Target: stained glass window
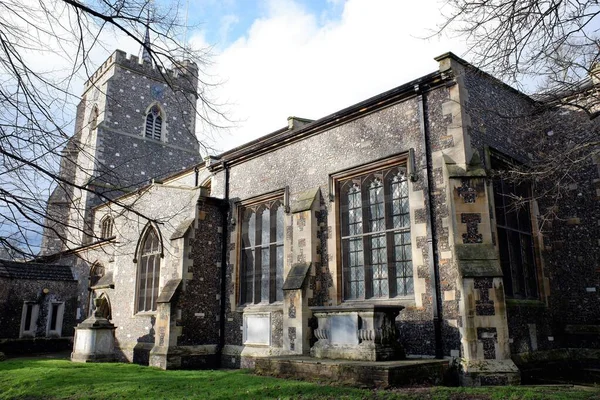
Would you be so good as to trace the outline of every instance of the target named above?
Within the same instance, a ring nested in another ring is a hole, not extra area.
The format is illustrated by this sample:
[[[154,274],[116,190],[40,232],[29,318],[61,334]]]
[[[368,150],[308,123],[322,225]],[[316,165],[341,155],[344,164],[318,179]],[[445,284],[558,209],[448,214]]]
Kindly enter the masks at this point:
[[[240,304],[265,303],[270,303],[283,300],[283,265],[284,209],[281,200],[278,199],[239,208],[241,219],[240,296]]]
[[[405,168],[400,165],[339,181],[339,193],[341,200],[342,264],[344,298],[350,300],[376,298],[391,298],[401,296],[409,296],[413,294],[413,275],[410,230],[410,219],[408,197],[408,185]]]

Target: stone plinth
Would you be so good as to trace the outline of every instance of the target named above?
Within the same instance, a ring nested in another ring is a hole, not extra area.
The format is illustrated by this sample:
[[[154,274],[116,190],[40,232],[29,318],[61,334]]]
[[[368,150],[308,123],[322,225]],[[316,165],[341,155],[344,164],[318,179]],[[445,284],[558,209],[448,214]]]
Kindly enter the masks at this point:
[[[77,326],[74,341],[74,348],[71,357],[71,361],[76,362],[109,362],[114,360],[114,332],[116,328],[110,321],[102,317],[98,301],[102,301],[104,299],[95,299],[96,307],[95,313]]]
[[[468,360],[462,359],[460,365],[460,373],[459,377],[461,386],[494,386],[519,385],[521,379],[519,370],[512,360]]]
[[[405,355],[403,349],[397,340],[397,330],[394,321],[404,307],[397,305],[362,305],[358,306],[318,307],[311,307],[311,309],[319,324],[313,333],[318,340],[311,349],[311,356],[318,358],[324,358],[369,361],[386,361],[403,359]]]
[[[284,378],[316,380],[330,382],[340,385],[383,388],[391,386],[438,385],[451,383],[451,376],[449,364],[449,360],[419,359],[411,359],[395,361],[374,362],[368,361],[331,360],[317,359],[305,356],[283,356],[262,358],[256,360],[255,369],[256,374]]]

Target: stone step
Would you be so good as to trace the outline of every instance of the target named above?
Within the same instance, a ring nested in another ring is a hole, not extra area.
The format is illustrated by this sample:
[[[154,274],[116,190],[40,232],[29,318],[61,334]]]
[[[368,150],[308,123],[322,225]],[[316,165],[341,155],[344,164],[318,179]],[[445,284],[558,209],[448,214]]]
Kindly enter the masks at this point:
[[[395,361],[384,361],[380,362],[368,361],[355,361],[311,358],[307,356],[282,356],[256,359],[255,366],[255,374],[286,378],[326,381],[335,383],[360,387],[389,387],[423,385],[440,385],[448,382],[450,370],[448,360],[426,359],[410,359]]]

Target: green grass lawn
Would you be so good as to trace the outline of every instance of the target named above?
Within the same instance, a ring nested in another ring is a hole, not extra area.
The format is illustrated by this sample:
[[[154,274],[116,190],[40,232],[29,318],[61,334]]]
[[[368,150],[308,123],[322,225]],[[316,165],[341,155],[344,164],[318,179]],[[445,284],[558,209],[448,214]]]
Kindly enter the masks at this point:
[[[600,389],[592,388],[548,387],[447,388],[443,387],[384,390],[365,390],[314,383],[255,376],[245,370],[187,371],[165,371],[136,365],[116,363],[108,364],[78,364],[63,360],[16,359],[0,362],[0,399],[188,399],[192,398],[205,399],[368,399],[499,399],[600,399]]]

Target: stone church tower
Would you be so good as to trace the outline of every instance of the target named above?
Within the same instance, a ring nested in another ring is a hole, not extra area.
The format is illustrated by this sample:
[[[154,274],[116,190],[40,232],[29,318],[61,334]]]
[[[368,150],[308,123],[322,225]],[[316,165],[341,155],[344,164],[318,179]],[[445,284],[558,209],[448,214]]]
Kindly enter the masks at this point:
[[[78,247],[98,239],[92,236],[93,226],[102,222],[93,220],[91,208],[108,200],[135,190],[163,177],[194,165],[200,161],[199,145],[195,135],[195,121],[198,79],[198,66],[193,62],[183,61],[166,70],[154,65],[145,50],[141,60],[117,49],[85,83],[82,97],[77,109],[75,131],[63,150],[60,168],[60,177],[47,205],[46,225],[41,247],[41,256]]]

